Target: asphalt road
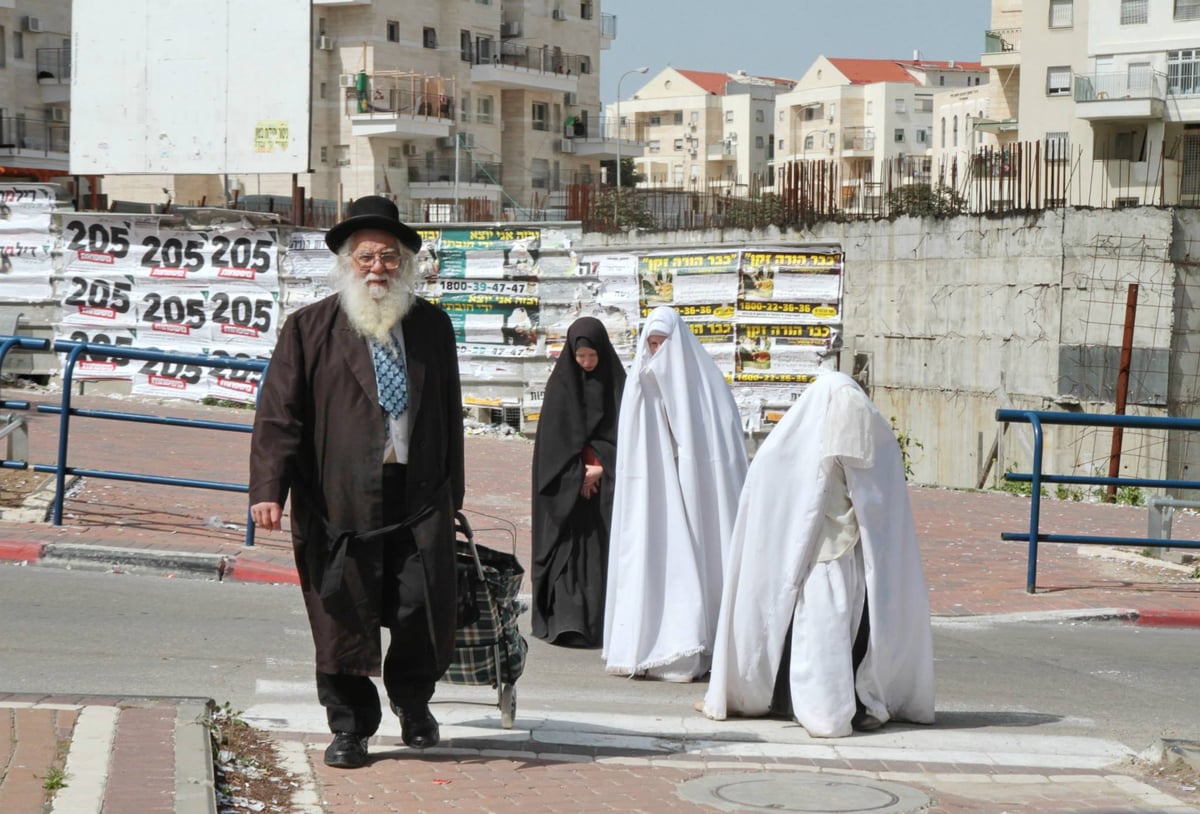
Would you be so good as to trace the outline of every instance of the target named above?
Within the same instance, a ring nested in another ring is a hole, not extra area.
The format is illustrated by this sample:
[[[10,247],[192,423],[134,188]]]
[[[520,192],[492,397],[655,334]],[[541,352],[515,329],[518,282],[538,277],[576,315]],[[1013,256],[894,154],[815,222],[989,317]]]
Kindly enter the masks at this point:
[[[4,565],[0,571],[0,692],[212,697],[239,710],[262,710],[263,723],[295,731],[324,731],[312,684],[311,643],[297,588]],[[1109,739],[1141,752],[1160,738],[1199,739],[1200,705],[1195,704],[1193,687],[1200,630],[1141,628],[1120,623],[1040,622],[957,622],[935,623],[938,728],[978,734],[1024,732]],[[519,682],[518,715],[577,712],[648,716],[689,716],[706,686],[637,681],[605,676],[598,651],[563,650],[532,639],[528,667]],[[491,688],[442,687],[435,700],[495,704]]]

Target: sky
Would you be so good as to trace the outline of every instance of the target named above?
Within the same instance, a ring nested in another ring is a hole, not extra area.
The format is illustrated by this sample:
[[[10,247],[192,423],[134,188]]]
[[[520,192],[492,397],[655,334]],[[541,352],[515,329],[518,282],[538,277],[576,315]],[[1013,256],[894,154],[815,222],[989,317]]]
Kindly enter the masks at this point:
[[[644,81],[665,68],[735,73],[740,68],[753,75],[798,79],[818,56],[852,58],[911,59],[916,49],[924,59],[979,62],[990,17],[991,0],[681,0],[600,0],[599,10],[617,16],[617,35],[610,48],[601,52],[601,101],[607,103],[615,102],[618,80],[625,71],[644,66],[651,70],[644,76],[629,74],[620,84],[621,95],[628,99]]]

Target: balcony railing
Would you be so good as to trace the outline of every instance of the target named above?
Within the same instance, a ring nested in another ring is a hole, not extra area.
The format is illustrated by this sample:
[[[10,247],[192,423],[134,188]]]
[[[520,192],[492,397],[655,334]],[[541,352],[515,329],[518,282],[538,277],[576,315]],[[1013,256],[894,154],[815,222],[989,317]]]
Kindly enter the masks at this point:
[[[409,117],[454,120],[456,116],[456,96],[445,91],[453,87],[453,81],[438,77],[398,74],[377,73],[371,77],[365,94],[346,94],[346,114],[366,113],[387,114]]]
[[[586,56],[562,53],[549,46],[531,46],[503,40],[499,45],[499,54],[489,49],[479,49],[473,46],[463,54],[463,58],[477,65],[489,65],[511,67],[534,72],[574,76],[590,72],[591,62]]]
[[[1148,99],[1165,101],[1167,94],[1167,77],[1161,73],[1145,71],[1131,74],[1124,72],[1111,72],[1088,75],[1076,75],[1074,79],[1074,98],[1076,102],[1086,102],[1129,99],[1134,100],[1143,100]]]
[[[0,149],[17,150],[45,154],[56,153],[69,154],[69,125],[64,122],[48,122],[10,116],[0,116]]]
[[[603,38],[611,39],[615,39],[617,35],[617,18],[614,14],[601,13],[600,22],[600,33]]]
[[[842,136],[842,148],[845,150],[873,150],[875,146],[875,135],[864,132],[863,128],[857,128],[852,127],[843,129]]]
[[[42,80],[56,80],[61,83],[67,83],[71,77],[71,56],[69,48],[37,48],[36,53],[37,79]]]
[[[419,164],[411,162],[408,168],[408,179],[410,183],[453,183],[455,176],[455,163],[453,159],[439,159]],[[503,183],[501,163],[495,162],[464,161],[459,161],[458,183],[474,183],[499,185]]]
[[[984,54],[1016,53],[1021,50],[1022,28],[1006,28],[986,31],[985,35]]]

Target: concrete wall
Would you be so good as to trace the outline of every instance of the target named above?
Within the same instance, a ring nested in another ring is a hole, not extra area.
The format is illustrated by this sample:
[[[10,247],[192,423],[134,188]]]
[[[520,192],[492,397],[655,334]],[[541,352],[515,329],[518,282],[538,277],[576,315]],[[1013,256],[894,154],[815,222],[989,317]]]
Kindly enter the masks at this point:
[[[1171,351],[1172,415],[1199,414],[1196,389],[1200,323],[1186,304],[1197,299],[1197,269],[1176,264],[1200,236],[1195,214],[1153,209],[1088,211],[1061,210],[1006,217],[963,217],[941,221],[914,218],[817,226],[812,231],[621,236],[610,248],[645,250],[664,245],[709,245],[776,240],[841,243],[846,253],[844,308],[845,341],[839,367],[848,373],[865,363],[864,379],[878,408],[924,449],[911,448],[915,482],[974,488],[996,438],[998,449],[986,483],[995,484],[1006,468],[1029,469],[1032,435],[1027,425],[1014,425],[1004,434],[994,418],[997,408],[1114,412],[1113,402],[1078,400],[1059,360],[1062,349],[1080,345],[1120,348],[1128,284],[1139,284],[1136,349]],[[1111,435],[1094,429],[1047,429],[1047,464],[1054,472],[1106,473]],[[1164,476],[1168,456],[1176,469],[1200,468],[1199,457],[1178,439],[1168,439],[1126,432],[1121,475]],[[1130,414],[1166,414],[1161,405],[1128,404]],[[584,243],[604,244],[604,236],[587,235]],[[1177,312],[1186,313],[1187,321],[1176,326]]]

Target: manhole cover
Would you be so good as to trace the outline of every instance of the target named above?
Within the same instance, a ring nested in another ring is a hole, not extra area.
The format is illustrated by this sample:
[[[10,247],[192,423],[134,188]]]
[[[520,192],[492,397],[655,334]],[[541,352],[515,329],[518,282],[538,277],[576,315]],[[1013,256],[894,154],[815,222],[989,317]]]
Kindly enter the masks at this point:
[[[915,789],[891,782],[860,777],[822,773],[771,773],[710,775],[680,784],[677,791],[686,800],[716,807],[729,812],[749,811],[804,812],[808,814],[849,814],[853,812],[869,812],[873,814],[903,814],[925,810],[931,803],[930,797]]]

